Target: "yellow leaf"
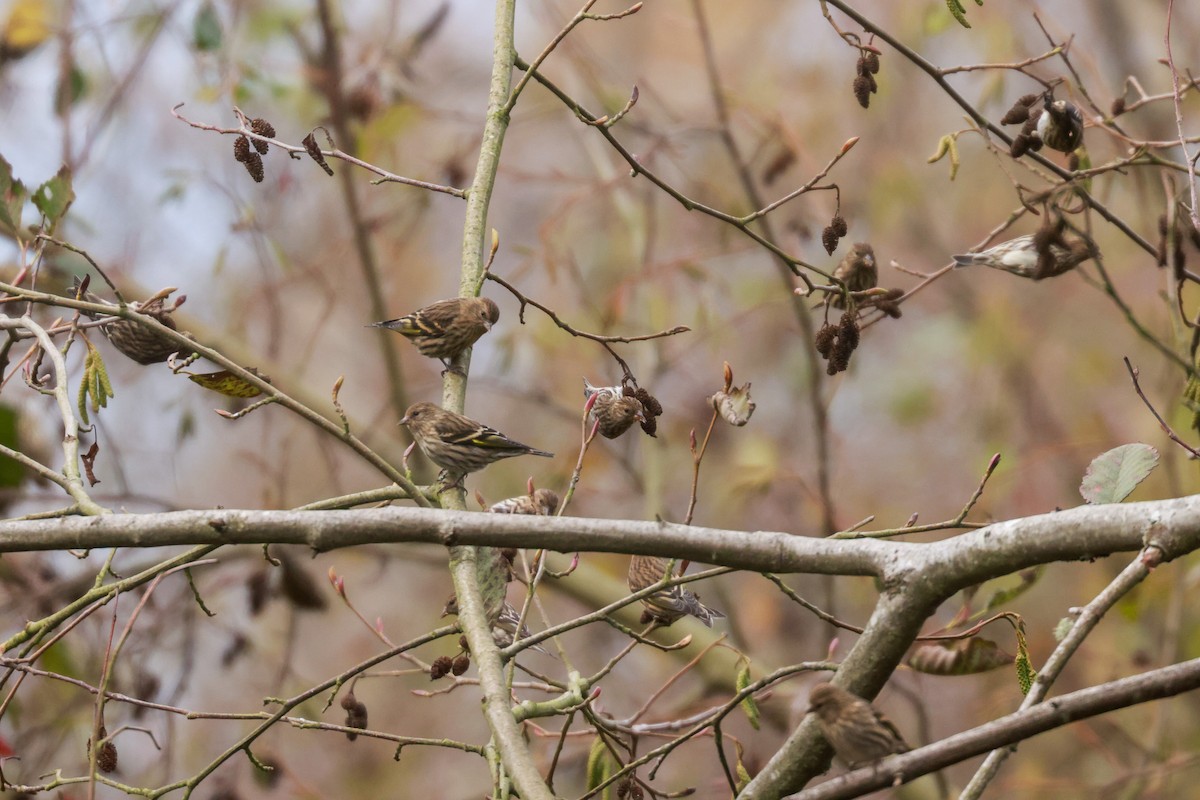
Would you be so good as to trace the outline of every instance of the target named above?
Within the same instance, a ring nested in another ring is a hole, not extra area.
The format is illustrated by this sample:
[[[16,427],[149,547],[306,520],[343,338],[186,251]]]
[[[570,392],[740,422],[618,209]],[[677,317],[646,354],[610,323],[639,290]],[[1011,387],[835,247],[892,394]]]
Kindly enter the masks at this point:
[[[200,374],[194,373],[188,373],[189,379],[207,389],[235,398],[252,398],[261,394],[263,390],[226,370],[222,370],[217,372]]]

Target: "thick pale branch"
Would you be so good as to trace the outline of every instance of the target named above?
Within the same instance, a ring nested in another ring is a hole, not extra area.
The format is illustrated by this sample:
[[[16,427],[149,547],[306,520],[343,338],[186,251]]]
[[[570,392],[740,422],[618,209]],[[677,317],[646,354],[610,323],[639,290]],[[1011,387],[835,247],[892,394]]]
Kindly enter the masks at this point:
[[[106,547],[144,547],[205,544],[303,544],[320,551],[371,543],[419,542],[432,544],[546,548],[559,552],[591,551],[668,556],[756,571],[880,576],[897,588],[915,579],[948,595],[968,585],[1044,563],[1088,559],[1141,549],[1146,539],[1160,547],[1168,560],[1200,547],[1200,494],[1176,499],[1078,508],[1003,522],[934,543],[813,538],[782,532],[724,530],[650,521],[516,516],[420,508],[385,508],[339,511],[201,510],[148,514],[8,522],[1,527],[0,552]]]

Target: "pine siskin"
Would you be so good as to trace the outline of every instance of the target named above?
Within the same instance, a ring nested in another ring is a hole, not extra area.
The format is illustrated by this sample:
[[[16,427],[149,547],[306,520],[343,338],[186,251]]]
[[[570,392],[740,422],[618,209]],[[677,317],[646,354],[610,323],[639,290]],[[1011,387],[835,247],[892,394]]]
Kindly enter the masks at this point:
[[[892,722],[865,700],[829,683],[822,683],[811,689],[809,712],[817,714],[817,720],[824,736],[840,759],[851,767],[876,761],[891,754],[907,752],[909,748]]]
[[[518,634],[518,624],[520,620],[520,612],[505,600],[493,616],[489,614],[491,621],[493,641],[498,648],[505,648],[514,643],[514,635],[519,639],[524,639],[532,635],[527,625],[521,625]],[[446,604],[443,611],[442,616],[459,614],[456,595],[452,594]],[[550,653],[539,645],[534,644],[527,648],[546,654]]]
[[[834,270],[833,276],[845,283],[847,290],[851,292],[858,292],[877,287],[878,273],[875,256],[872,246],[868,243],[856,243],[847,252]],[[846,306],[841,295],[833,295],[832,306],[841,310]]]
[[[647,419],[646,413],[640,400],[631,394],[627,394],[623,386],[605,387],[594,387],[585,379],[585,399],[597,395],[589,414],[589,420],[597,425],[598,432],[606,438],[614,439],[626,432],[636,422],[645,423]]]
[[[561,502],[557,493],[548,489],[539,489],[531,494],[521,495],[498,502],[489,507],[488,512],[494,513],[553,516]]]
[[[696,594],[676,585],[656,592],[642,599],[645,621],[655,621],[667,626],[687,615],[694,616],[707,626],[712,627],[713,620],[726,615],[702,604]],[[666,572],[668,560],[658,557],[634,555],[631,559],[627,580],[630,592],[636,592],[662,580]]]
[[[482,469],[497,460],[528,454],[553,458],[553,453],[537,449],[511,439],[496,430],[462,415],[442,409],[432,403],[420,402],[410,406],[399,424],[405,425],[424,454],[441,468],[464,475]]]
[[[1036,280],[1061,274],[1091,258],[1093,254],[1091,247],[1085,241],[1077,240],[1064,246],[1065,242],[1048,241],[1039,249],[1038,234],[1030,234],[1007,241],[979,253],[953,255],[958,267],[981,265],[991,267]]]
[[[490,330],[499,318],[499,309],[491,299],[479,297],[463,298],[457,297],[436,302],[400,318],[374,323],[371,327],[380,327],[396,331],[413,342],[422,355],[440,359],[446,365]]]
[[[101,330],[117,350],[129,358],[143,365],[165,362],[173,354],[186,349],[173,340],[134,321],[119,318],[101,326]],[[170,314],[174,310],[166,307],[166,298],[172,290],[163,290],[167,293],[160,293],[144,303],[130,302],[129,309],[150,316],[172,330],[178,329]],[[89,302],[111,305],[115,310],[118,306],[89,292],[85,292],[83,299]],[[76,279],[75,288],[77,293],[81,282]],[[96,315],[84,312],[91,319],[95,319]]]
[[[1078,107],[1066,100],[1053,101],[1050,95],[1046,95],[1041,115],[1037,119],[1036,130],[1037,136],[1046,146],[1064,153],[1070,153],[1077,149],[1082,143],[1084,127],[1082,113]]]

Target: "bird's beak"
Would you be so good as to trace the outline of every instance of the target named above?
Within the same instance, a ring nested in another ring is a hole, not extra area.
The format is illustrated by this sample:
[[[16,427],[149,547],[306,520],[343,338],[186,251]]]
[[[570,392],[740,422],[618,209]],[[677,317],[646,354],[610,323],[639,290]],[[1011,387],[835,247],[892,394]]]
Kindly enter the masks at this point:
[[[397,423],[399,427],[399,425],[407,425],[409,422],[409,417],[406,415]]]

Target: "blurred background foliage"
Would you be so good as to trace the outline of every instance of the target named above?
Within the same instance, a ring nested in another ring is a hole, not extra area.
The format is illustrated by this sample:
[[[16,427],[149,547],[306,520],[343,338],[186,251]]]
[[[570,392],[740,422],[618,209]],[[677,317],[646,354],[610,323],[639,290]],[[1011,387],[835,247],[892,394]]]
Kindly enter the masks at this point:
[[[0,71],[0,151],[29,186],[70,165],[77,198],[60,236],[89,252],[132,298],[175,285],[187,296],[179,327],[327,406],[335,379],[356,433],[397,464],[406,442],[387,386],[375,322],[340,181],[273,151],[258,185],[230,155],[231,139],[190,127],[172,116],[233,128],[232,105],[273,122],[280,139],[296,144],[318,124],[332,127],[314,2],[10,1]],[[534,83],[514,108],[488,224],[502,235],[494,271],[583,331],[634,336],[686,324],[687,334],[615,348],[666,408],[655,440],[637,432],[592,446],[570,515],[682,520],[690,495],[689,431],[704,432],[726,360],[740,383],[751,380],[758,411],[746,428],[718,427],[702,468],[695,525],[823,535],[808,361],[814,357],[768,253],[730,227],[684,207],[629,170],[608,143]],[[971,518],[996,521],[1075,505],[1087,462],[1116,444],[1142,440],[1161,447],[1165,464],[1132,495],[1139,500],[1193,493],[1195,469],[1170,446],[1132,390],[1121,356],[1140,366],[1147,395],[1183,431],[1182,371],[1139,337],[1084,268],[1038,284],[984,268],[947,273],[905,303],[903,317],[868,327],[848,372],[819,382],[829,414],[831,500],[839,529],[873,514],[875,528],[953,518],[969,498],[993,452],[1004,457]],[[833,171],[850,236],[827,258],[819,234],[836,210],[833,192],[808,193],[770,215],[782,247],[829,271],[852,241],[870,241],[880,261],[880,285],[910,288],[925,274],[974,246],[1019,205],[1010,176],[1035,187],[1041,180],[970,132],[958,137],[960,169],[925,162],[943,135],[969,127],[961,111],[922,73],[887,46],[869,110],[851,94],[856,56],[822,19],[819,3],[705,3],[731,126],[764,197],[778,198],[811,178],[854,136],[860,141]],[[434,626],[450,586],[442,551],[393,545],[297,559],[328,603],[307,611],[285,592],[251,616],[248,596],[265,567],[257,550],[230,552],[195,574],[213,618],[205,618],[180,580],[160,589],[115,673],[121,690],[198,710],[256,710],[263,695],[290,694],[377,651],[379,644],[318,578],[331,567],[344,577],[355,605],[399,642]],[[223,401],[162,367],[138,367],[101,343],[117,395],[98,416],[100,501],[134,511],[219,507],[285,508],[381,485],[378,474],[296,418],[270,406],[234,423],[211,413]],[[337,145],[402,176],[469,186],[485,110],[493,8],[477,0],[350,0],[336,5],[350,140]],[[752,211],[722,142],[691,4],[654,1],[626,21],[584,24],[555,50],[542,72],[594,113],[616,113],[637,85],[641,100],[613,131],[639,159],[692,199],[738,215]],[[1106,108],[1132,74],[1151,95],[1171,88],[1162,57],[1165,2],[1046,0],[969,7],[970,31],[958,26],[938,0],[864,3],[863,12],[938,66],[1022,61],[1051,49],[1034,18],[1069,49],[1087,92]],[[501,462],[467,481],[491,502],[523,492],[531,470],[537,485],[564,489],[578,449],[583,380],[615,384],[622,373],[601,346],[566,334],[489,282],[501,323],[475,347],[465,413],[559,456],[551,463]],[[1197,703],[1184,697],[1086,722],[1044,737],[1008,765],[993,797],[1177,797],[1195,762]],[[406,750],[397,764],[388,743],[278,727],[255,750],[281,764],[276,796],[477,797],[489,779],[484,761],[444,749]],[[335,172],[350,172],[390,317],[458,292],[463,201],[395,184],[370,185],[367,174],[335,160]],[[1197,653],[1195,630],[1181,599],[1196,580],[1190,559],[1165,566],[1095,633],[1062,684],[1063,691]],[[852,634],[836,634],[756,575],[730,575],[699,587],[706,600],[729,614],[732,640],[763,669],[843,652]],[[943,736],[1013,709],[1020,695],[1010,670],[937,678],[902,670],[880,700],[912,739]],[[0,732],[20,752],[19,779],[85,767],[91,697],[66,685],[42,681],[18,693]],[[190,773],[226,747],[247,722],[182,719],[110,705],[108,723],[149,726],[163,750],[134,733],[121,737],[120,781],[147,786]],[[373,729],[485,741],[474,688],[420,700],[409,690],[438,688],[417,672],[360,681]],[[1120,296],[1155,337],[1182,354],[1191,335],[1171,312],[1167,271],[1099,219],[1094,232]],[[60,554],[5,557],[7,631],[84,589],[99,562]],[[1105,585],[1118,564],[1051,565],[1036,586],[1009,606],[1025,617],[1035,665],[1050,651],[1055,623]],[[1161,173],[1137,168],[1095,179],[1094,193],[1148,240],[1166,206]],[[678,657],[645,650],[607,680],[600,708],[622,718],[683,664]],[[0,428],[56,464],[59,423],[49,403],[10,382]],[[998,68],[954,74],[949,82],[992,120],[1038,84],[1018,72]],[[776,691],[762,732],[734,723],[750,769],[767,758],[801,712],[810,678]],[[877,592],[868,580],[795,576],[790,585],[851,623],[865,622]],[[95,681],[107,641],[108,617],[95,615],[42,665]],[[665,791],[696,785],[698,798],[728,796],[706,741],[668,762],[655,783]],[[691,672],[654,705],[650,717],[684,716],[732,690],[733,667],[723,677]],[[518,5],[517,51],[530,60],[578,8],[560,1]],[[438,401],[440,366],[396,338],[405,398]],[[622,645],[615,631],[592,627],[565,640],[587,673]],[[1200,14],[1195,4],[1174,4],[1176,62],[1196,67]],[[1171,104],[1164,101],[1121,120],[1138,138],[1176,138]],[[248,762],[235,759],[218,772],[204,796],[257,796]],[[592,607],[572,578],[550,583],[546,599],[555,622]],[[623,593],[625,557],[584,555],[599,592]],[[48,485],[3,489],[11,515],[60,505]],[[579,794],[589,739],[568,743],[558,785]],[[51,249],[41,286],[84,269],[77,255]],[[1124,154],[1122,142],[1090,128],[1086,142],[1093,165]],[[12,279],[21,257],[11,241],[0,246],[0,269]],[[121,552],[115,568],[128,575],[154,554]],[[311,703],[300,714],[338,722],[340,713]],[[1060,60],[1030,68],[1045,80],[1064,74]],[[959,610],[948,603],[929,623],[936,628]],[[933,783],[917,783],[906,796],[935,796]],[[1190,120],[1200,112],[1194,92],[1183,105]],[[959,785],[970,765],[947,773]]]

